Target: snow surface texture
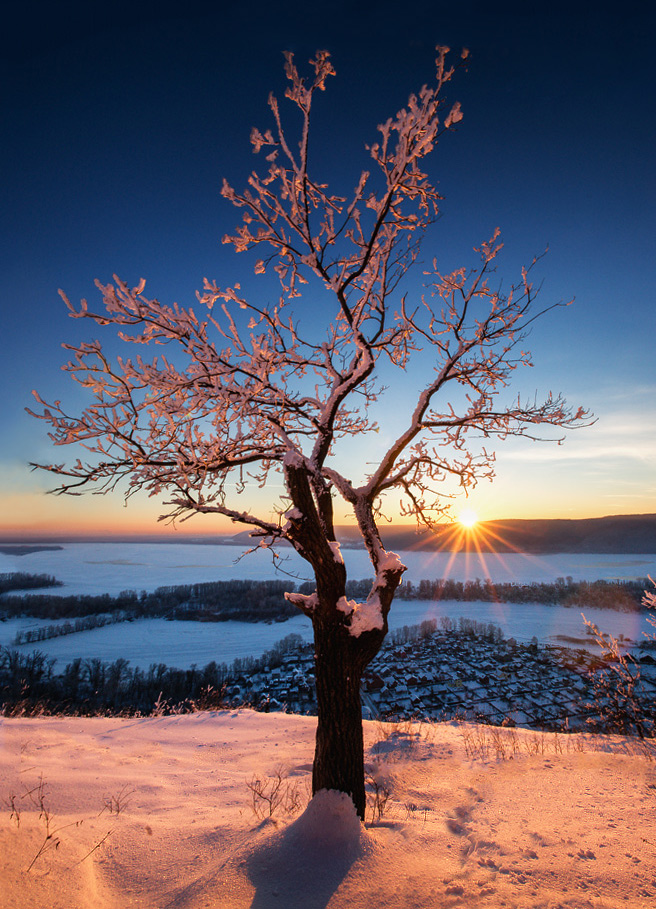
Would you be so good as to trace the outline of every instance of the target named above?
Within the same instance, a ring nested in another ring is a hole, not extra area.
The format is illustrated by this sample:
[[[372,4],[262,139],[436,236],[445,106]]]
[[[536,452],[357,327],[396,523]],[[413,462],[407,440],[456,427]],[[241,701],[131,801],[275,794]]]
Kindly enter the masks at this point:
[[[3,807],[0,817],[0,890],[4,909],[126,909],[217,909],[371,909],[471,909],[500,906],[537,909],[652,909],[656,901],[656,766],[632,739],[564,736],[450,724],[427,726],[364,724],[369,773],[390,796],[377,823],[359,826],[349,801],[337,793],[321,793],[305,811],[315,728],[312,718],[242,711],[143,719],[99,718],[4,719],[1,724],[0,791]],[[276,809],[271,817],[253,814],[249,781],[273,779],[281,769],[286,787],[301,797],[297,813]],[[23,794],[43,777],[46,803],[59,847],[44,851],[29,872],[25,870],[44,842],[44,818]],[[20,826],[12,819],[6,802],[13,794],[20,809]]]

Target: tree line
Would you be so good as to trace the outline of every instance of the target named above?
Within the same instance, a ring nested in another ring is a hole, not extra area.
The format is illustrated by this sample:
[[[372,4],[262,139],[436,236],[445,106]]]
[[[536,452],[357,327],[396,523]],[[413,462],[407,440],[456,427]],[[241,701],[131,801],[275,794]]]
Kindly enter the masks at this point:
[[[408,580],[400,585],[396,594],[396,599],[411,600],[437,600],[476,601],[518,603],[535,603],[576,607],[586,607],[609,608],[624,611],[640,611],[645,588],[648,584],[647,578],[630,581],[610,581],[604,580],[575,582],[572,578],[558,578],[553,582],[533,582],[527,583],[505,582],[494,582],[489,579],[460,581],[449,579],[421,580],[417,585]]]
[[[503,630],[497,625],[491,622],[485,623],[467,617],[461,616],[456,619],[446,616],[441,616],[439,624],[443,632],[458,634],[463,637],[478,638],[492,644],[497,644],[504,640]],[[429,640],[437,631],[438,625],[437,618],[423,620],[420,624],[410,626],[406,625],[389,632],[388,642],[391,647],[424,640]]]
[[[293,582],[274,580],[259,581],[247,580],[230,580],[194,584],[158,587],[154,592],[126,590],[116,595],[75,595],[29,594],[22,596],[4,596],[0,602],[0,611],[5,617],[24,615],[49,619],[69,618],[120,612],[132,618],[151,617],[205,621],[220,621],[235,620],[251,622],[270,621],[282,621],[298,614],[298,610],[284,599],[284,592],[296,589]]]
[[[8,573],[0,573],[0,595],[10,591],[63,586],[62,582],[50,575],[44,574],[32,574],[24,572],[12,572]]]
[[[261,656],[238,658],[230,664],[212,661],[200,669],[194,664],[188,669],[179,669],[163,663],[152,663],[147,670],[130,666],[128,660],[120,658],[112,662],[105,662],[98,658],[85,659],[77,658],[67,664],[61,673],[55,673],[56,660],[39,651],[20,651],[14,648],[0,647],[0,715],[33,715],[38,713],[84,715],[111,714],[150,715],[154,713],[189,712],[204,709],[217,709],[225,704],[225,687],[228,682],[260,672],[267,672],[281,665],[286,654],[311,649],[298,634],[289,634]]]
[[[18,630],[12,645],[19,646],[23,644],[36,643],[71,634],[94,629],[132,619],[121,612],[115,612],[111,614],[93,615],[78,617],[73,621],[68,620],[58,623],[31,629]]]
[[[285,599],[285,593],[311,594],[315,582],[295,583],[289,580],[230,580],[160,587],[153,592],[126,590],[116,595],[61,595],[46,593],[19,595],[4,595],[0,601],[0,617],[25,616],[47,619],[70,619],[88,616],[118,615],[127,620],[144,617],[204,621],[280,622],[299,614],[297,608]],[[579,608],[595,607],[638,612],[649,580],[576,582],[569,577],[549,582],[516,583],[512,582],[494,583],[489,579],[460,581],[449,579],[420,580],[417,584],[406,580],[399,587],[395,598],[401,600],[440,600],[554,604]],[[30,589],[46,586],[62,586],[60,582],[48,575],[0,575],[0,589]],[[347,580],[346,595],[355,600],[365,599],[371,589],[372,579]],[[53,636],[87,629],[76,624],[65,632],[52,625],[51,632],[38,630],[36,640],[44,640]],[[26,638],[15,643],[32,642]]]

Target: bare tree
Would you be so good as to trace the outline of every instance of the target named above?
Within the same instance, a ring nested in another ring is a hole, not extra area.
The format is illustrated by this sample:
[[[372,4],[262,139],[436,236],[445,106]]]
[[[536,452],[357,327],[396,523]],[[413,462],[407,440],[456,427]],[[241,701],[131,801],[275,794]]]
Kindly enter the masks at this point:
[[[410,97],[406,107],[378,127],[379,140],[368,148],[372,169],[361,174],[349,199],[334,194],[310,172],[310,120],[314,97],[334,72],[327,52],[317,52],[309,79],[299,76],[291,54],[286,55],[287,98],[300,112],[299,144],[291,141],[274,95],[269,97],[273,129],[250,133],[254,153],[266,150],[266,166],[252,173],[242,194],[225,182],[221,194],[244,213],[235,235],[223,237],[238,252],[257,249],[256,274],[276,273],[281,288],[275,305],[256,304],[243,296],[239,285],[223,288],[205,279],[198,311],[145,298],[143,279],[134,289],[115,276],[115,284],[99,285],[105,307],[94,313],[84,300],[77,308],[62,294],[73,316],[115,329],[125,343],[159,348],[160,353],[148,362],[142,355],[112,361],[98,341],[69,346],[73,359],[64,367],[95,399],[80,416],[70,416],[58,401],[49,405],[36,394],[55,445],[80,444],[90,453],[71,464],[36,465],[63,477],[58,493],[111,492],[125,481],[127,498],[138,492],[167,496],[165,518],[182,520],[196,513],[216,513],[249,527],[259,547],[286,540],[312,567],[317,587],[312,595],[289,594],[289,599],[312,621],[315,641],[318,720],[312,789],[333,788],[350,794],[362,818],[365,808],[360,688],[362,672],[378,651],[388,629],[388,612],[405,568],[397,554],[385,551],[378,525],[385,498],[395,494],[403,512],[430,526],[449,508],[448,479],[465,491],[493,473],[493,455],[484,447],[487,440],[512,436],[538,437],[541,424],[571,429],[588,421],[587,411],[570,409],[561,396],[497,403],[515,368],[530,361],[523,344],[531,323],[551,306],[537,311],[529,267],[506,293],[493,281],[494,263],[502,247],[498,231],[478,248],[479,264],[443,275],[434,261],[423,294],[415,300],[403,280],[417,259],[421,238],[437,214],[440,197],[422,165],[442,135],[462,118],[459,103],[443,109],[442,91],[468,55],[449,67],[446,48],[438,47],[436,82]],[[406,372],[423,350],[417,394],[398,421],[372,469],[347,476],[335,458],[345,440],[378,430],[372,410],[396,372]],[[334,526],[334,500],[339,495],[351,509],[376,574],[366,602],[356,603],[345,597],[346,572]],[[275,510],[256,514],[239,496],[255,483],[265,488],[273,479],[287,490]]]
[[[637,734],[642,740],[653,735],[654,727],[653,712],[646,707],[640,663],[630,652],[622,652],[620,641],[609,634],[602,633],[599,628],[582,614],[584,624],[599,646],[602,654],[600,664],[593,664],[588,674],[592,683],[593,702],[586,706],[592,709],[592,716],[586,721],[592,726],[598,725],[600,720],[603,731],[629,735]]]
[[[642,605],[647,609],[654,610],[654,613],[648,614],[647,621],[655,630],[654,632],[644,632],[644,637],[653,644],[656,644],[656,592],[650,590],[646,590],[642,600]],[[653,578],[649,577],[652,586],[656,587],[656,582]]]

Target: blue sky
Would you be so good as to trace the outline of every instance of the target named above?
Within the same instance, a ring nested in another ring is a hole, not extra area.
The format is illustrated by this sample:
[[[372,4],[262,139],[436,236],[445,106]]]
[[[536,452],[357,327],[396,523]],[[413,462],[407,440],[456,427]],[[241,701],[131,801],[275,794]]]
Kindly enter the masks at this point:
[[[239,189],[253,164],[248,139],[251,126],[268,127],[267,92],[283,93],[282,50],[293,50],[300,66],[319,48],[330,49],[337,72],[318,108],[317,129],[325,129],[326,143],[317,149],[317,163],[330,176],[352,187],[367,159],[363,144],[374,139],[376,125],[404,104],[409,93],[432,79],[435,43],[471,49],[471,64],[454,82],[450,98],[461,101],[465,119],[430,160],[430,172],[444,196],[442,216],[427,238],[424,255],[450,268],[474,262],[471,250],[500,226],[506,245],[498,273],[508,283],[517,277],[520,266],[550,246],[539,266],[544,303],[576,298],[573,306],[556,311],[537,324],[530,343],[536,366],[517,376],[514,390],[531,394],[552,389],[594,410],[599,422],[553,447],[514,441],[497,447],[497,482],[477,488],[467,505],[486,518],[592,516],[656,511],[655,391],[656,181],[654,170],[656,57],[651,46],[656,17],[643,2],[605,10],[590,2],[556,5],[419,2],[407,8],[392,3],[327,3],[311,12],[305,3],[220,11],[219,5],[190,1],[183,9],[165,4],[28,4],[10,20],[4,40],[1,87],[3,202],[0,216],[1,250],[0,422],[0,533],[154,529],[155,501],[124,510],[121,499],[44,497],[50,478],[29,472],[28,461],[56,459],[42,426],[24,413],[32,387],[69,402],[80,400],[59,367],[66,357],[59,344],[85,336],[86,327],[69,320],[56,291],[62,287],[71,298],[95,297],[94,278],[107,282],[115,271],[131,283],[145,276],[150,293],[168,302],[192,303],[205,275],[224,284],[250,279],[251,264],[219,242],[240,216],[218,193],[224,176]],[[409,389],[392,388],[393,405],[403,409]],[[211,528],[192,521],[195,534]]]

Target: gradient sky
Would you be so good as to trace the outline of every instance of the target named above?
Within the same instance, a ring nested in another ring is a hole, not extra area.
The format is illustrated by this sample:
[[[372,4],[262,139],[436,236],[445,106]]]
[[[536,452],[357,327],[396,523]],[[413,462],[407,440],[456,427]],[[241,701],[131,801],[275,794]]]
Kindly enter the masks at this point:
[[[471,250],[500,226],[506,246],[498,271],[507,282],[517,278],[520,266],[550,246],[539,267],[544,303],[576,298],[573,306],[557,310],[537,324],[530,344],[536,367],[516,375],[514,390],[533,395],[552,389],[594,410],[599,422],[555,447],[514,440],[497,446],[497,481],[480,486],[465,504],[485,518],[577,517],[656,512],[655,339],[656,236],[654,12],[644,3],[625,2],[610,10],[588,2],[556,4],[445,2],[326,4],[286,3],[219,12],[223,4],[190,1],[170,7],[165,3],[24,4],[6,26],[2,59],[2,166],[0,382],[0,535],[155,531],[156,501],[124,508],[120,497],[57,498],[43,495],[52,478],[28,471],[29,460],[62,460],[67,451],[51,449],[42,424],[25,415],[32,387],[70,403],[79,399],[61,367],[61,342],[89,336],[89,326],[69,320],[56,291],[62,287],[71,298],[95,298],[94,278],[109,281],[114,271],[133,284],[145,276],[149,293],[167,302],[192,303],[205,275],[225,285],[251,276],[251,264],[219,242],[240,216],[218,193],[224,176],[239,190],[253,164],[248,138],[251,126],[270,126],[266,95],[284,91],[281,51],[291,48],[301,66],[320,47],[331,51],[337,74],[320,100],[319,126],[331,137],[318,157],[329,173],[353,186],[367,159],[363,144],[375,138],[375,126],[404,104],[409,93],[432,79],[435,43],[471,49],[471,65],[454,82],[448,98],[461,101],[465,119],[430,160],[429,170],[445,198],[442,217],[432,231],[423,254],[449,268],[474,262]],[[196,534],[212,530],[212,523],[199,517],[185,527]],[[392,390],[394,407],[405,407],[406,385]]]

